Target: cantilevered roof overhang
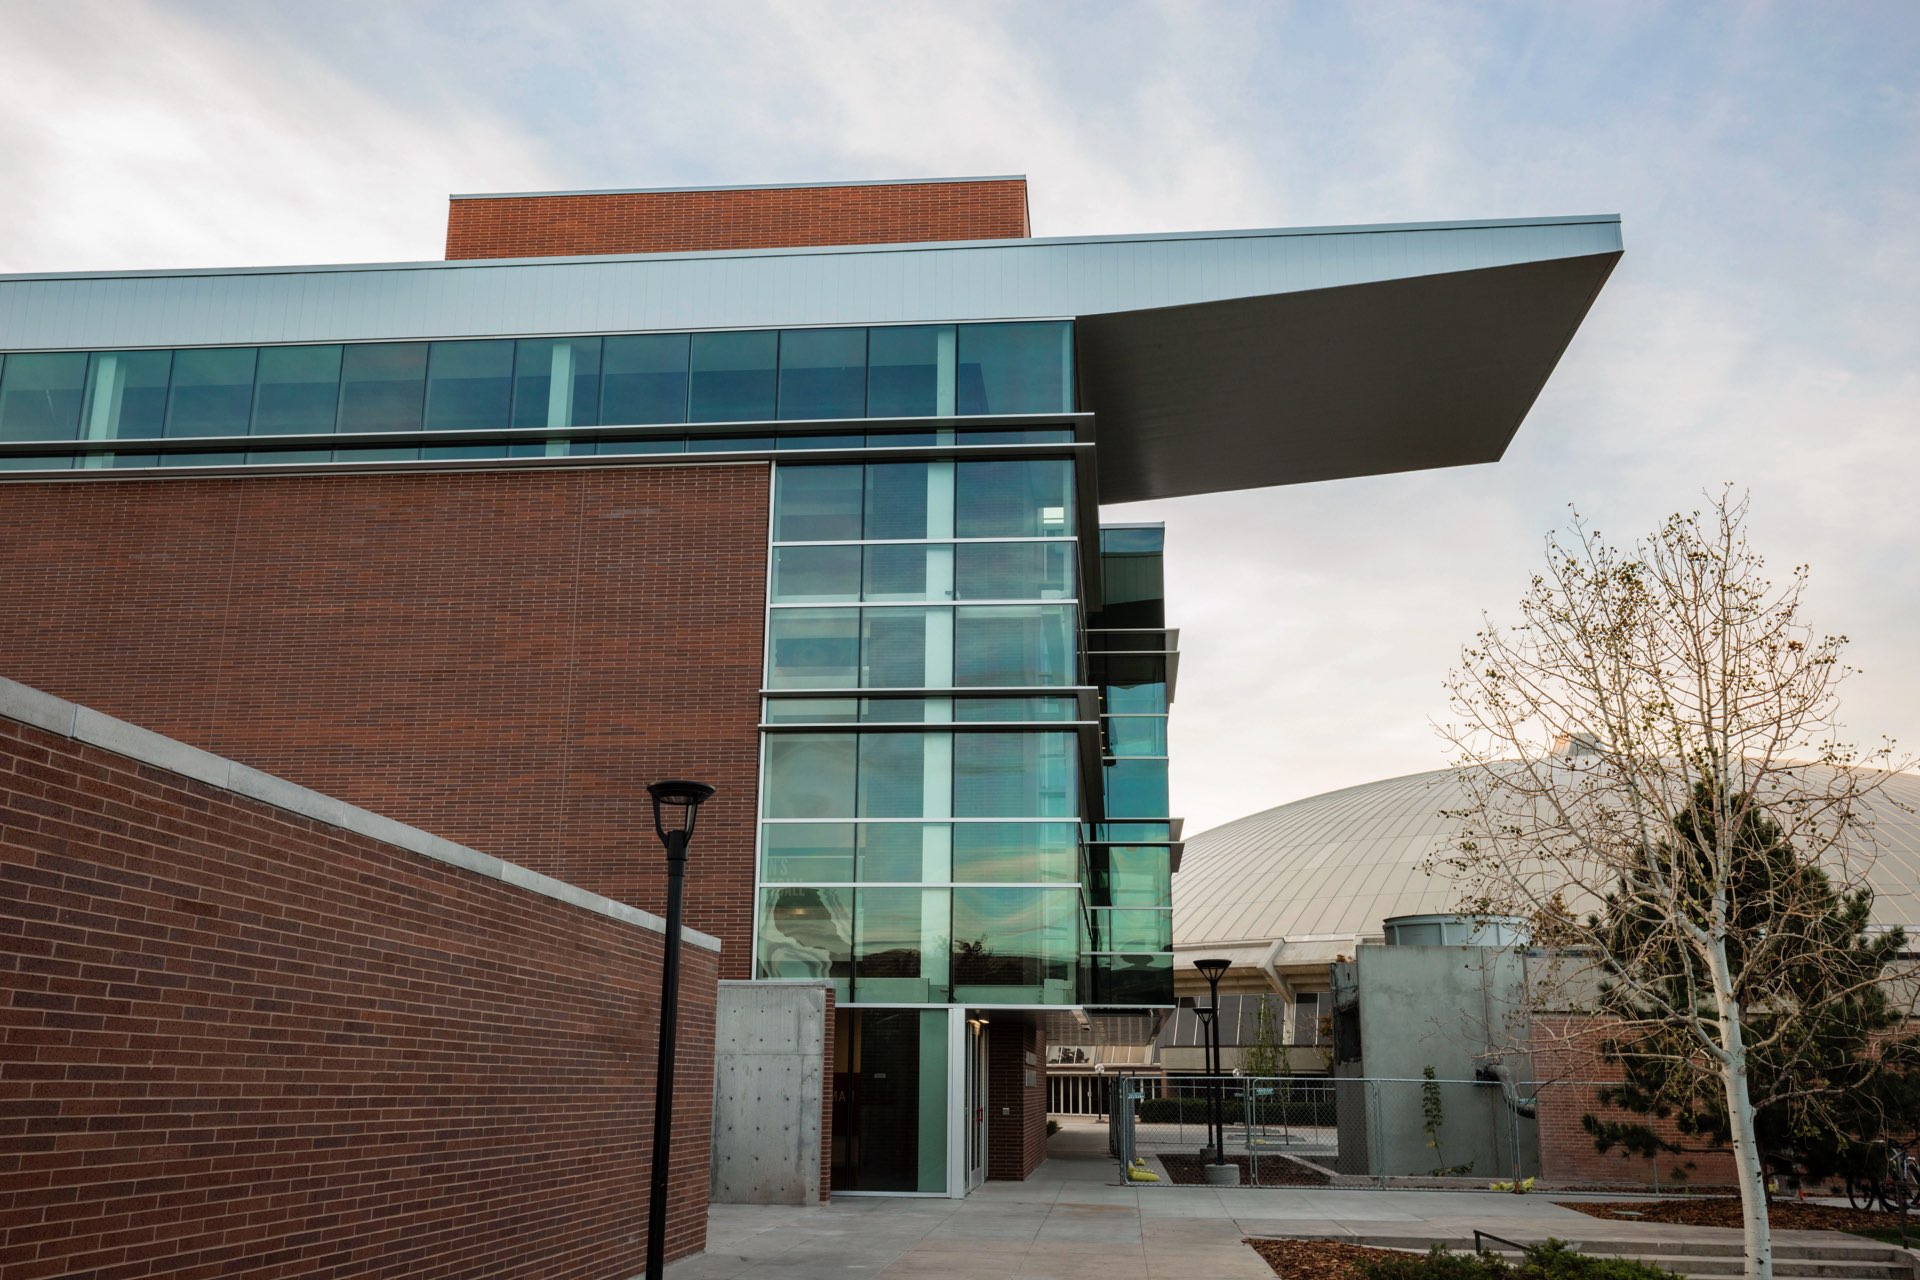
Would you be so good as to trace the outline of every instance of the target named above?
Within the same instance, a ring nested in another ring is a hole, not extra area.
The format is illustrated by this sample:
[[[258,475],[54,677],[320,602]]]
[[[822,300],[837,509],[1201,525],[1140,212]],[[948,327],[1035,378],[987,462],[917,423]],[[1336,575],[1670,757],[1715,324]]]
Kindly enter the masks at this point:
[[[1497,460],[1623,250],[1618,217],[1593,217],[548,259],[0,276],[0,351],[392,340],[664,330],[1060,318],[1077,320],[1081,399],[1097,416],[1100,498],[1116,502]]]

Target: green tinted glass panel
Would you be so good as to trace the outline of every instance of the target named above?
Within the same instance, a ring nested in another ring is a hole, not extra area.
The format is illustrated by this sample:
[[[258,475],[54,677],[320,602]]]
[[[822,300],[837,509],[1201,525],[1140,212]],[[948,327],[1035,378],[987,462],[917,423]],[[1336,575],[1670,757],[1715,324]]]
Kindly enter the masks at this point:
[[[864,468],[857,465],[807,466],[779,466],[775,473],[774,541],[803,541],[858,540],[862,535]]]
[[[943,468],[945,464],[911,462],[874,464],[866,467],[864,537],[871,539],[912,539],[947,536],[944,530],[934,528],[930,520],[930,475],[945,475],[944,469],[935,473],[932,468]]]
[[[682,453],[686,451],[686,439],[679,436],[651,436],[626,439],[606,439],[598,441],[596,453],[603,455],[648,455]]]
[[[1161,757],[1167,755],[1166,719],[1156,716],[1112,716],[1107,721],[1107,740],[1109,753],[1117,757]]]
[[[783,733],[767,735],[763,811],[768,818],[834,819],[854,816],[857,747],[855,735],[842,733]]]
[[[970,1003],[1072,1003],[1076,999],[1080,928],[1077,889],[1020,889],[967,887],[953,889],[953,956],[951,970],[954,1001]]]
[[[92,355],[80,435],[87,439],[148,439],[162,435],[171,373],[172,353],[168,351],[103,352]]]
[[[429,348],[427,395],[424,425],[429,430],[499,429],[508,425],[512,392],[515,342],[501,341],[435,342]]]
[[[783,887],[762,890],[757,972],[762,979],[812,979],[832,981],[839,1000],[848,998],[851,973],[853,921],[853,890],[809,887]]]
[[[779,603],[829,603],[858,601],[861,595],[862,549],[857,545],[775,547],[772,558],[772,601]]]
[[[340,345],[262,347],[257,368],[251,434],[317,434],[333,432],[338,414],[343,353]]]
[[[1133,714],[1165,715],[1168,710],[1165,679],[1165,659],[1160,657],[1131,657],[1121,656],[1101,659],[1101,682],[1104,687],[1104,710],[1110,715]]]
[[[1165,847],[1098,846],[1089,851],[1090,889],[1096,905],[1128,907],[1166,907],[1171,905],[1171,854]]]
[[[951,848],[954,881],[1018,883],[1071,883],[1079,880],[1078,827],[1069,823],[954,823]]]
[[[599,422],[601,338],[522,339],[517,342],[514,360],[511,426],[527,428],[592,425]]]
[[[855,878],[855,826],[844,823],[767,823],[762,826],[762,879],[775,882],[824,883],[848,882]]]
[[[1035,697],[1021,698],[976,697],[955,699],[954,718],[960,722],[1019,721],[1067,721],[1077,718],[1077,702],[1071,697]]]
[[[0,439],[20,441],[74,439],[78,433],[89,359],[86,353],[28,353],[9,355],[0,371]]]
[[[247,435],[251,419],[257,348],[183,349],[175,353],[165,434],[170,437]]]
[[[1092,957],[1093,998],[1100,1003],[1115,1005],[1170,1005],[1174,1003],[1173,972],[1173,955],[1135,954],[1131,955],[1107,955]]]
[[[944,881],[950,878],[950,823],[867,822],[861,825],[858,834],[858,879],[864,882],[899,882]]]
[[[1073,817],[1078,815],[1077,761],[1072,734],[1057,732],[970,732],[953,734],[954,815],[958,817]]]
[[[774,438],[770,436],[724,436],[706,437],[690,436],[686,443],[686,452],[766,452],[774,449]]]
[[[950,700],[941,698],[889,697],[862,699],[860,707],[860,719],[865,722],[882,723],[902,723],[946,720]]]
[[[962,414],[1004,414],[1066,412],[1072,408],[1072,326],[1066,322],[964,325],[958,330],[958,411]]]
[[[955,536],[965,538],[1067,536],[1072,533],[1073,463],[1063,459],[1027,459],[1023,460],[960,462],[955,466]]]
[[[603,342],[600,421],[610,425],[687,422],[690,342],[687,334],[609,336]]]
[[[1001,599],[1006,600],[1067,599],[1073,596],[1073,545],[1065,542],[1020,542],[1016,543],[961,543],[954,548],[954,597],[961,600]]]
[[[860,417],[866,414],[867,331],[863,328],[788,330],[780,335],[778,410],[781,419],[822,419]]]
[[[688,421],[695,422],[767,421],[775,416],[778,333],[773,331],[696,333],[692,335],[690,360],[691,388]]]
[[[951,682],[944,664],[951,647],[952,621],[949,608],[871,608],[862,612],[861,686],[873,688],[912,688],[945,686]]]
[[[954,611],[954,685],[958,687],[1007,687],[1072,685],[1076,682],[1077,666],[1074,649],[1073,607],[1063,605],[962,606]]]
[[[854,1001],[944,1001],[948,996],[949,904],[946,889],[872,888],[862,886],[855,894]]]
[[[1165,817],[1169,812],[1167,765],[1166,760],[1120,760],[1108,762],[1104,767],[1105,812],[1107,817],[1114,819],[1151,818]]]
[[[939,735],[940,743],[930,745],[928,735],[909,732],[878,732],[859,735],[858,817],[890,818],[927,816],[927,788],[930,777],[938,787],[944,787],[943,769],[944,757],[930,751],[930,746],[944,753],[946,735]]]
[[[870,331],[868,414],[874,417],[930,416],[953,413],[954,326],[879,327]]]
[[[1164,909],[1103,909],[1093,910],[1092,919],[1094,932],[1093,949],[1099,951],[1154,952],[1170,951],[1172,947],[1171,911]]]
[[[764,701],[762,718],[768,723],[854,723],[860,718],[858,700],[851,698],[771,698]]]
[[[787,689],[822,688],[834,689],[858,687],[860,671],[860,618],[858,609],[783,609],[770,611],[768,630],[768,687]]]
[[[944,544],[869,545],[865,550],[865,576],[863,598],[872,601],[909,600],[945,600],[951,598],[954,548]]]
[[[418,431],[421,427],[424,403],[427,344],[420,343],[351,344],[344,350],[338,430],[346,432]],[[364,448],[338,451],[335,457],[342,460],[389,460],[417,457],[417,450],[408,448]]]

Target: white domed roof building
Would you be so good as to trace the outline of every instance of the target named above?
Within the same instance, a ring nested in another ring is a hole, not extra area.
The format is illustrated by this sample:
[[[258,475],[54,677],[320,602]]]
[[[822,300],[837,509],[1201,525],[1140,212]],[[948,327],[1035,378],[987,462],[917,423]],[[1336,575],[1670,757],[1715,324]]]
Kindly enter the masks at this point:
[[[1223,992],[1277,992],[1288,1002],[1290,1043],[1313,1044],[1329,985],[1328,964],[1364,944],[1387,941],[1387,921],[1396,921],[1396,942],[1465,942],[1472,923],[1456,918],[1455,886],[1442,875],[1427,875],[1424,864],[1447,845],[1456,824],[1441,814],[1466,802],[1451,768],[1376,781],[1291,802],[1190,837],[1173,887],[1176,982],[1182,994],[1205,992],[1191,960],[1214,955],[1232,960]],[[1876,893],[1875,922],[1920,931],[1920,775],[1891,774],[1870,804],[1878,858],[1866,878]]]

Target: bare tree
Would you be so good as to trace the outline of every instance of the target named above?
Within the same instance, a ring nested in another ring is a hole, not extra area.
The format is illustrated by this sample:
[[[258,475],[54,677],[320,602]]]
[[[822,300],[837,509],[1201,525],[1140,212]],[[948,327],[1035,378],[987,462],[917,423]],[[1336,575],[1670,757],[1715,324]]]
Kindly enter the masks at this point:
[[[1851,671],[1841,660],[1845,636],[1816,634],[1802,618],[1805,565],[1775,584],[1745,537],[1747,498],[1725,490],[1706,510],[1674,515],[1632,549],[1614,548],[1575,514],[1569,534],[1548,539],[1548,563],[1522,599],[1516,624],[1485,624],[1448,680],[1454,721],[1442,730],[1453,746],[1464,795],[1457,845],[1438,859],[1460,886],[1465,910],[1531,920],[1538,943],[1572,948],[1583,964],[1549,967],[1570,982],[1584,969],[1617,998],[1605,1002],[1616,1040],[1671,1054],[1676,1081],[1711,1076],[1723,1091],[1743,1210],[1748,1278],[1768,1280],[1774,1267],[1755,1117],[1755,1054],[1779,1065],[1766,1089],[1801,1087],[1817,1111],[1818,1086],[1790,1068],[1803,1035],[1792,984],[1780,985],[1781,939],[1797,939],[1792,963],[1822,968],[1821,923],[1806,918],[1832,901],[1798,891],[1804,877],[1741,877],[1741,833],[1762,815],[1778,825],[1780,838],[1843,890],[1858,886],[1872,854],[1867,802],[1895,764],[1890,743],[1863,754],[1839,740],[1837,689]],[[1878,975],[1850,975],[1838,940],[1821,986],[1828,1000]],[[1632,948],[1618,946],[1623,913],[1638,921]]]

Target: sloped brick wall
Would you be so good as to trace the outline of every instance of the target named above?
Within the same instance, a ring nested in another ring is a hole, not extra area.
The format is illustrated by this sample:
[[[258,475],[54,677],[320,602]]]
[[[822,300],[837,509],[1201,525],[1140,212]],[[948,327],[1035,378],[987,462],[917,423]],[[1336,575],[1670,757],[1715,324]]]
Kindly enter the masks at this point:
[[[769,469],[764,465],[7,484],[0,497],[0,674],[653,913],[664,913],[665,873],[644,786],[659,777],[694,777],[719,788],[701,814],[688,872],[687,924],[724,939],[726,977],[749,977]]]
[[[644,1267],[661,940],[659,934],[59,735],[0,717],[0,1258],[8,1280],[84,1274],[105,1277],[625,1277]],[[717,956],[692,944],[685,947],[669,1257],[704,1245]]]
[[[627,192],[456,198],[450,202],[446,256],[447,260],[758,249],[767,248],[1021,238],[1029,233],[1024,179],[983,180],[695,191]]]

